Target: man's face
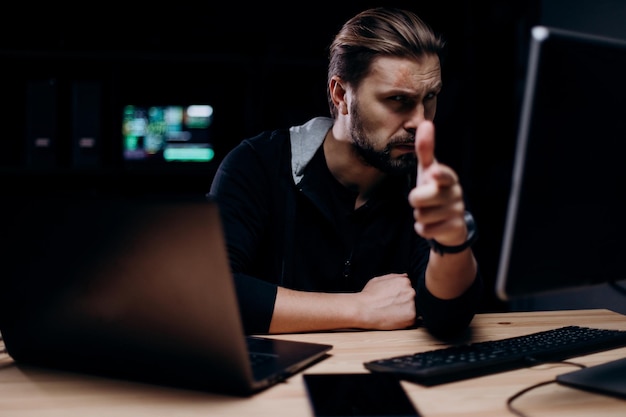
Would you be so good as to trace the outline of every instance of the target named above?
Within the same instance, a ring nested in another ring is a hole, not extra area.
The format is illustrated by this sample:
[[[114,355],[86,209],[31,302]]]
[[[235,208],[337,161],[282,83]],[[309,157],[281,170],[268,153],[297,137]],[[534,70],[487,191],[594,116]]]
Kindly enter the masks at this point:
[[[351,119],[351,135],[355,149],[364,162],[387,173],[408,173],[416,169],[417,162],[414,147],[414,141],[417,125],[424,120],[434,120],[437,96],[441,89],[441,72],[437,55],[427,55],[416,61],[408,58],[380,57],[373,62],[369,73],[363,80],[357,90],[351,89],[348,98],[349,112]]]

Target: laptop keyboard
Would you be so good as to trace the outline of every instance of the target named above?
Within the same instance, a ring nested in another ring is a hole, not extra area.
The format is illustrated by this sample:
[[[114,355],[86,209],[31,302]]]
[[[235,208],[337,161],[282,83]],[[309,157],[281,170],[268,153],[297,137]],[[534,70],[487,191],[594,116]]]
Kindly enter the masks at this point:
[[[261,354],[253,352],[249,352],[250,363],[252,367],[258,366],[264,363],[266,363],[274,359],[274,356],[266,354]]]
[[[273,353],[271,340],[268,340],[251,336],[247,336],[246,339],[248,351],[250,362],[253,367],[276,359],[276,354]]]
[[[536,365],[543,362],[552,362],[614,348],[626,346],[626,331],[612,330],[575,326],[567,326],[510,338],[459,345],[413,354],[376,360],[364,363],[365,368],[373,372],[393,373],[400,377],[426,385],[432,385],[501,372]]]

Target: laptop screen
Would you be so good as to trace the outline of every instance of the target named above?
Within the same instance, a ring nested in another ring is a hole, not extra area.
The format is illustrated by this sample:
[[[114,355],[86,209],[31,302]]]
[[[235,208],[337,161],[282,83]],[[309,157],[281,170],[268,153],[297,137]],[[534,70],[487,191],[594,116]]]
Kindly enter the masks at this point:
[[[626,278],[626,264],[623,260],[626,253],[626,218],[623,211],[624,192],[626,188],[626,42],[546,27],[535,27],[532,31],[525,89],[499,266],[495,290],[502,300],[523,296],[582,287]]]

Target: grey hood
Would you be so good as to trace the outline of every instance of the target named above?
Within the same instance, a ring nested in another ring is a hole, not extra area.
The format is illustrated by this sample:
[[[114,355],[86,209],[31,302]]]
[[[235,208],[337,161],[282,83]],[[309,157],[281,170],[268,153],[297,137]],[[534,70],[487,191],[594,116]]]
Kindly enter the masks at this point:
[[[291,168],[293,179],[295,184],[299,184],[303,176],[303,171],[323,142],[328,130],[332,127],[334,120],[328,117],[316,117],[302,125],[294,126],[289,129],[292,155],[291,164]]]

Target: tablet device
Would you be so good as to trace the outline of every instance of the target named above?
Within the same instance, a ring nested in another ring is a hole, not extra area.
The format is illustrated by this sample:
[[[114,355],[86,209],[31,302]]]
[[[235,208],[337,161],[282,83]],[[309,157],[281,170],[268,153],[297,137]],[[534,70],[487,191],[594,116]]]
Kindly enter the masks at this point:
[[[316,417],[420,417],[420,415],[401,385],[399,379],[388,374],[360,373],[345,374],[339,373],[335,374],[304,374],[303,376],[311,406]]]

